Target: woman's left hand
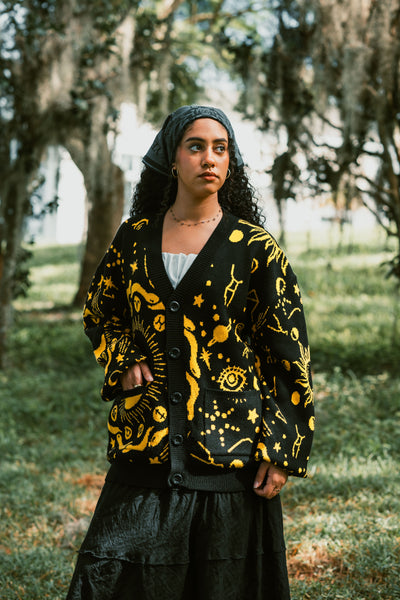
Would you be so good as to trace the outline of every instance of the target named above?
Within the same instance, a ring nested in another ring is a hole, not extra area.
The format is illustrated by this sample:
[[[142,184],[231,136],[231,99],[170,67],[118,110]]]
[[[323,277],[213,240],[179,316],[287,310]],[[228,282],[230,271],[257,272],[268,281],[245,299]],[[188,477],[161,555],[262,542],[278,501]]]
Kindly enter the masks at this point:
[[[263,461],[258,468],[254,482],[253,490],[259,496],[267,499],[271,499],[278,495],[283,487],[286,483],[289,474],[284,470],[267,462]]]

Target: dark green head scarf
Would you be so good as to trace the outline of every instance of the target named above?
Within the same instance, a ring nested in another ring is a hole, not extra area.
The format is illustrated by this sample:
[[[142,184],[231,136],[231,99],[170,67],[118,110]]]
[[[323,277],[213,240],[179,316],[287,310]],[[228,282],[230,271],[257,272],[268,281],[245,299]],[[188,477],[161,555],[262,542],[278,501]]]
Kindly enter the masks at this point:
[[[228,118],[220,109],[212,107],[193,105],[181,107],[167,117],[161,129],[157,135],[153,143],[143,159],[144,164],[154,170],[164,175],[169,175],[175,158],[175,153],[178,145],[185,130],[190,123],[197,119],[204,118],[210,118],[216,120],[224,126],[233,145],[238,168],[243,167],[243,160],[236,142],[232,126]]]

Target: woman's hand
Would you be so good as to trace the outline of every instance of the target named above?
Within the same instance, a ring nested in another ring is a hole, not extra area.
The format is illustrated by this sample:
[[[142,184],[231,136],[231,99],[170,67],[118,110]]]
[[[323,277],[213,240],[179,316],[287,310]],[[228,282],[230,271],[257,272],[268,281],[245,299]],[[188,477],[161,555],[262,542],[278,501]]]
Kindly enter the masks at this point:
[[[143,362],[136,363],[130,366],[125,372],[121,374],[120,379],[121,384],[123,391],[127,390],[132,389],[139,386],[144,385],[144,383],[153,381],[153,377],[149,367],[145,361],[141,361]]]
[[[286,483],[288,476],[286,471],[263,460],[258,468],[254,482],[253,490],[259,496],[267,499],[271,499],[278,495],[283,487]]]

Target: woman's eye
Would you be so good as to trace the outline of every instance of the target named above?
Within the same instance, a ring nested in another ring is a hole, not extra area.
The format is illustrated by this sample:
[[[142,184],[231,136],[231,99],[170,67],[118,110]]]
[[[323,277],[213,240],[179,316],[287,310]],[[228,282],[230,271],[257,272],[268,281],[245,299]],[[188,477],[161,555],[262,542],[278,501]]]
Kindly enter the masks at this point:
[[[192,151],[199,151],[201,148],[200,144],[196,143],[197,144],[193,144],[189,146],[189,149]]]
[[[223,153],[226,151],[226,147],[223,145],[219,145],[221,146],[217,146],[216,150],[217,152],[222,154]]]

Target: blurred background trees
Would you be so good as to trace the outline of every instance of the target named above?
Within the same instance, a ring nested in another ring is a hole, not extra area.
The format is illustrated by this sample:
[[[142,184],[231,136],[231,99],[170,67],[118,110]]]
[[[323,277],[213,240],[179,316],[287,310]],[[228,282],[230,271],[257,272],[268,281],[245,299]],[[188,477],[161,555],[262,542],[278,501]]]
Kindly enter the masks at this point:
[[[261,130],[274,132],[280,144],[270,171],[274,196],[279,208],[290,198],[297,199],[300,190],[308,190],[316,196],[326,193],[345,208],[358,201],[364,203],[373,213],[388,235],[396,239],[398,250],[390,265],[390,273],[400,279],[400,179],[400,2],[396,0],[351,0],[344,2],[337,0],[283,0],[272,4],[274,21],[272,40],[260,40],[260,25],[256,25],[255,32],[249,31],[243,43],[237,44],[226,37],[234,57],[234,67],[242,73],[243,85],[240,107],[244,114],[255,121]]]
[[[0,93],[0,364],[5,354],[6,339],[11,323],[13,297],[26,287],[27,271],[23,264],[28,250],[23,243],[26,220],[31,213],[35,195],[42,182],[39,167],[48,145],[64,146],[83,175],[88,203],[88,224],[80,278],[73,304],[82,305],[92,273],[114,234],[123,214],[124,173],[112,158],[121,103],[133,100],[141,119],[159,125],[167,113],[181,105],[212,97],[212,89],[203,89],[208,67],[227,76],[235,83],[240,94],[237,109],[261,131],[271,133],[276,141],[272,163],[265,166],[281,218],[281,239],[284,243],[284,203],[289,199],[300,201],[306,195],[328,194],[345,209],[356,201],[366,204],[390,236],[400,241],[400,207],[399,184],[400,160],[399,109],[400,0],[300,0],[274,0],[254,2],[247,0],[204,0],[197,2],[178,0],[64,0],[12,0],[0,2]],[[400,248],[391,262],[391,273],[400,278]]]

